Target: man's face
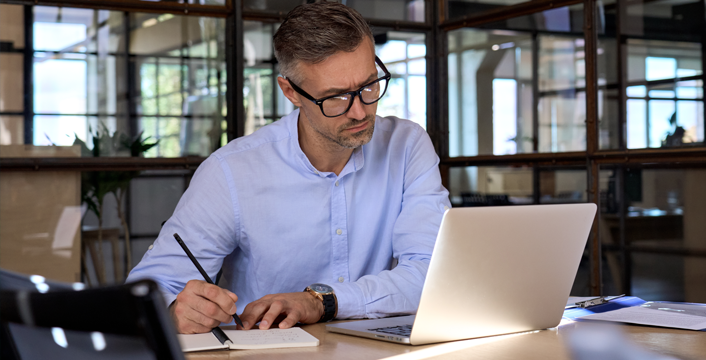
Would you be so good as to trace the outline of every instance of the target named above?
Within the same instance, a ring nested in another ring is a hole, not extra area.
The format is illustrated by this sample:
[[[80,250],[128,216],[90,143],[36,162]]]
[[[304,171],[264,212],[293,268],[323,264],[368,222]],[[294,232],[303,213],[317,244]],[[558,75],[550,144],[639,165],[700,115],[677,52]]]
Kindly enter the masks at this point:
[[[331,56],[321,63],[313,64],[299,63],[298,68],[300,83],[296,84],[316,99],[349,91],[354,91],[378,78],[378,73],[375,64],[375,56],[372,42],[366,38],[354,52],[340,52]],[[306,126],[318,134],[323,141],[327,143],[349,149],[356,148],[369,142],[373,134],[377,104],[365,105],[356,97],[352,106],[345,114],[335,117],[325,117],[318,106],[292,90],[283,89],[285,94],[293,103],[301,108],[300,118],[305,123],[300,125]]]

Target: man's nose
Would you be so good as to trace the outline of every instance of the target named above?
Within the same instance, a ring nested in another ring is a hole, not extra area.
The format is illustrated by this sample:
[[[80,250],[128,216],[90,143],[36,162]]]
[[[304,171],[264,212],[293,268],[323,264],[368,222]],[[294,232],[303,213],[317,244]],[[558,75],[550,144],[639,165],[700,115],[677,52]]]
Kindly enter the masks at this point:
[[[355,119],[358,120],[363,120],[366,116],[365,108],[365,104],[363,104],[360,98],[360,96],[355,96],[353,100],[353,103],[347,114],[349,118]]]

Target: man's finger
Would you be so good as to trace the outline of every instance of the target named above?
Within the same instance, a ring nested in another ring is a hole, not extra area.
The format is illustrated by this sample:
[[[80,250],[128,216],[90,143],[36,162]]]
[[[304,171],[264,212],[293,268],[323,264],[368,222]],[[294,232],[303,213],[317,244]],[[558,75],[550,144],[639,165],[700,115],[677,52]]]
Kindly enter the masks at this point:
[[[190,289],[189,291],[186,290],[177,295],[177,304],[181,306],[186,306],[210,318],[218,320],[220,322],[228,322],[232,321],[231,315],[222,310],[220,306]]]
[[[177,302],[171,307],[172,317],[175,322],[175,324],[179,333],[204,333],[210,331],[212,327],[210,322],[217,322],[217,320],[209,319],[188,306]]]
[[[262,318],[259,328],[262,330],[270,329],[268,328],[274,323],[277,318],[282,312],[284,306],[283,302],[278,300],[271,303],[269,308]]]
[[[262,317],[264,313],[267,309],[262,302],[258,300],[247,305],[244,310],[240,317],[245,329],[248,330],[252,328]]]
[[[228,293],[230,292],[215,285],[201,281],[195,282],[193,280],[186,284],[189,286],[193,281],[194,283],[192,291],[196,294],[216,304],[226,313],[230,315],[234,314],[236,310],[235,301],[238,299],[236,295],[234,300]]]
[[[226,289],[224,289],[229,297],[231,298],[234,303],[237,302],[238,298],[236,294]]]
[[[286,318],[279,323],[279,328],[281,329],[285,329],[290,328],[300,321],[299,320],[303,317],[300,311],[295,309],[296,310],[293,310],[288,314]]]
[[[219,322],[228,323],[232,321],[233,319],[231,315],[225,312],[216,304],[210,301],[205,299],[201,299],[196,305],[193,309],[208,318]]]
[[[205,315],[197,310],[188,308],[190,309],[185,310],[183,316],[186,319],[207,328],[206,332],[215,327],[219,325],[222,321]]]

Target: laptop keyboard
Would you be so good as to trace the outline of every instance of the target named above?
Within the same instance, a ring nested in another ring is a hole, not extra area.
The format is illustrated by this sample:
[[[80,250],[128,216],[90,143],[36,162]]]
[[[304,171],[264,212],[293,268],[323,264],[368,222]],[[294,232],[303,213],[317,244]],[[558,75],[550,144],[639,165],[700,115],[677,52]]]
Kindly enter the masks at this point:
[[[367,329],[370,331],[374,331],[386,333],[396,335],[406,336],[410,336],[412,328],[412,324],[406,325],[387,327],[371,329]]]

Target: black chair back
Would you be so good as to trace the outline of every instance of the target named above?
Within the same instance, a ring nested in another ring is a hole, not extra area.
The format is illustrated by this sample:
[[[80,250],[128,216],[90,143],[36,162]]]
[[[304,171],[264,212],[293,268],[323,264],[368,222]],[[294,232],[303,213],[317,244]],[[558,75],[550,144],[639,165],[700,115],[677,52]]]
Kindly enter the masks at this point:
[[[49,353],[53,359],[114,359],[122,358],[141,359],[184,359],[175,331],[157,284],[151,281],[140,281],[124,285],[78,291],[55,285],[56,291],[50,285],[41,293],[22,283],[11,290],[4,285],[0,291],[0,321],[2,325],[2,357],[11,359],[38,358]],[[62,341],[57,341],[56,331],[60,331]],[[95,336],[102,340],[102,345],[96,345]]]

